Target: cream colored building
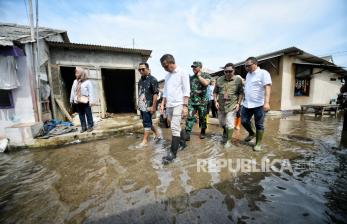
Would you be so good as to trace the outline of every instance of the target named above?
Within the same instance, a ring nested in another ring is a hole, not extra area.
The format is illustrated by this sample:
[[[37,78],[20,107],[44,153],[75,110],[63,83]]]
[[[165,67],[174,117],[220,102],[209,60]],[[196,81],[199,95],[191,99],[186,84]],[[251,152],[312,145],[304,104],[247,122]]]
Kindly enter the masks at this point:
[[[347,71],[327,59],[315,56],[295,47],[289,48],[263,55],[257,57],[259,67],[267,70],[270,74],[273,82],[272,87],[270,103],[272,110],[279,110],[283,111],[290,110],[296,110],[300,109],[300,105],[315,104],[329,104],[331,99],[336,99],[342,85],[341,78],[347,74]],[[244,66],[244,62],[236,63],[236,72],[245,78],[246,72]]]

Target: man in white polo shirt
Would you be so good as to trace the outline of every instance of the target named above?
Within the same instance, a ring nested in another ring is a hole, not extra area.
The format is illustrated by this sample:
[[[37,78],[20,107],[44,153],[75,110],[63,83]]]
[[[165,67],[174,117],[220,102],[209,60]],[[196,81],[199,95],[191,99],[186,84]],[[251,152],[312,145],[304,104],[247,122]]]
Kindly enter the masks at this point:
[[[177,151],[180,146],[180,141],[185,145],[185,140],[181,141],[181,127],[180,125],[182,117],[187,117],[188,111],[188,101],[190,94],[190,84],[189,75],[184,73],[176,66],[174,57],[169,54],[164,54],[160,59],[161,64],[164,69],[168,72],[165,78],[165,83],[163,93],[163,100],[160,108],[160,112],[163,113],[166,104],[166,110],[167,116],[171,121],[171,125],[172,139],[170,152],[163,159],[163,164],[167,164],[173,161],[176,157]]]
[[[272,83],[270,73],[262,69],[257,66],[257,59],[254,57],[249,57],[245,62],[245,68],[248,73],[246,77],[244,91],[244,100],[242,104],[241,113],[241,122],[244,127],[249,133],[245,140],[246,142],[250,141],[256,136],[256,144],[253,149],[256,151],[261,151],[261,144],[264,132],[264,122],[265,112],[270,111],[270,103],[269,105],[271,88]],[[255,124],[256,128],[256,134],[254,131],[251,124],[251,119],[254,115]]]

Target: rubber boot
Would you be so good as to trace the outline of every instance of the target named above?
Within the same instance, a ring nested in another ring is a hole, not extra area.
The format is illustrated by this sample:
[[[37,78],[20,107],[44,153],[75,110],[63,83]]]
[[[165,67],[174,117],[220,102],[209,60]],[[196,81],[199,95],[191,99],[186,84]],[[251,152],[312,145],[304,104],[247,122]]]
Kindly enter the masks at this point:
[[[183,150],[186,146],[186,132],[183,128],[180,133],[180,139],[179,150]]]
[[[172,140],[170,152],[165,156],[163,158],[162,162],[164,165],[168,164],[173,161],[176,157],[177,152],[179,147],[180,141],[180,137],[178,136],[172,136]]]
[[[222,140],[223,144],[226,143],[227,139],[227,130],[225,126],[221,127],[223,128],[223,133]]]
[[[263,129],[262,131],[258,131],[257,129],[256,134],[256,144],[253,149],[255,151],[260,151],[262,150],[261,145],[264,133]]]
[[[190,141],[190,137],[191,133],[185,130],[184,131],[184,137],[185,141]]]
[[[200,139],[204,139],[206,136],[206,129],[202,128],[204,129],[201,129],[200,135]]]
[[[241,124],[241,117],[236,117],[235,120],[235,128],[236,130],[240,130]]]
[[[232,141],[233,129],[227,129],[227,140],[224,146],[224,148],[231,148],[232,146]]]
[[[255,137],[255,133],[254,129],[251,124],[247,124],[249,125],[243,125],[246,130],[247,130],[249,134],[244,140],[245,142],[249,142],[250,141]]]

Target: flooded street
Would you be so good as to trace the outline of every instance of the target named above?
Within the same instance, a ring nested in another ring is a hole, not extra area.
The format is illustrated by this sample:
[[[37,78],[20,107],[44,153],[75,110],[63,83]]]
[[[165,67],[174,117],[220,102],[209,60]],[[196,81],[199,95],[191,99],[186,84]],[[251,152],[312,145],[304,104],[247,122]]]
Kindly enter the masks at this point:
[[[169,129],[162,129],[165,140],[158,144],[151,142],[148,147],[137,149],[135,145],[141,142],[141,135],[132,134],[89,143],[66,146],[57,149],[37,150],[26,150],[0,155],[0,223],[7,223],[337,223],[347,223],[347,149],[338,149],[343,121],[333,118],[314,119],[314,117],[297,115],[284,118],[267,117],[265,125],[264,147],[262,152],[253,152],[250,146],[237,141],[232,149],[224,150],[222,143],[221,129],[214,125],[209,125],[207,139],[199,140],[199,131],[196,127],[187,148],[179,152],[175,162],[167,166],[161,165],[161,159],[170,147]],[[257,168],[261,167],[261,161],[265,158],[289,161],[292,171],[276,172],[233,172],[225,166],[214,172],[207,172],[202,168],[198,173],[198,161],[220,159],[236,161],[243,159],[253,159]],[[235,139],[242,139],[246,136],[242,129],[233,134]]]

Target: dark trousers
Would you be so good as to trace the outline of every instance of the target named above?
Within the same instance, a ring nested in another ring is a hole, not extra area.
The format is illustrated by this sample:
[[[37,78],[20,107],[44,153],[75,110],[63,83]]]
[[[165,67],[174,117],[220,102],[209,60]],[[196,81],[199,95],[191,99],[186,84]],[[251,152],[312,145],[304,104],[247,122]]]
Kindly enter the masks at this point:
[[[88,128],[92,128],[94,124],[93,122],[93,118],[91,108],[89,104],[90,103],[85,104],[81,103],[77,103],[79,104],[76,104],[76,108],[79,115],[81,125],[82,129],[86,129],[87,127],[86,123],[86,119],[87,117],[88,127]]]
[[[208,103],[207,112],[208,115],[211,109],[212,111],[212,116],[213,118],[217,118],[218,117],[217,108],[215,106],[215,102],[214,100],[210,100]]]
[[[143,126],[146,131],[147,131],[151,130],[152,126],[152,114],[148,111],[140,111],[143,122]]]
[[[258,107],[254,108],[247,108],[243,106],[241,108],[241,122],[244,127],[249,133],[249,134],[253,135],[255,134],[252,128],[251,123],[251,119],[253,116],[254,115],[255,124],[256,128],[257,131],[261,131],[264,130],[264,123],[265,113],[263,107],[263,106]]]

